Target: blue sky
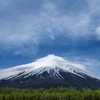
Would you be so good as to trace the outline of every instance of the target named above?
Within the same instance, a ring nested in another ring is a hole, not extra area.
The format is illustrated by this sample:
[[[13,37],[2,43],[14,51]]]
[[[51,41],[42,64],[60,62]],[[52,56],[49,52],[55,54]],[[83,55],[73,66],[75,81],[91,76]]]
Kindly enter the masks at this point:
[[[8,68],[11,67],[32,62],[39,58],[44,57],[50,54],[54,54],[54,55],[63,57],[67,60],[84,65],[87,69],[88,70],[93,73],[98,77],[100,78],[100,46],[100,1],[98,0],[0,0],[0,69]]]

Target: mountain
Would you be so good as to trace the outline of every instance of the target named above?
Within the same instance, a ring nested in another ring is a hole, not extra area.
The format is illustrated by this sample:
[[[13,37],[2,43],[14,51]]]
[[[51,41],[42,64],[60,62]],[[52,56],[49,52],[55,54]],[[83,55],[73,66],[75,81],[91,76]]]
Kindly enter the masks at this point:
[[[100,84],[100,80],[98,79],[85,69],[85,67],[79,64],[73,63],[66,60],[61,57],[60,57],[53,55],[48,55],[47,57],[41,58],[37,60],[34,62],[27,64],[14,67],[6,69],[4,69],[0,71],[1,75],[0,83],[0,87],[5,87],[22,88],[26,88],[30,87],[37,88],[44,87],[48,88],[51,87],[55,87],[62,86],[67,87],[71,86],[79,88],[79,87],[83,86],[87,86],[89,87],[94,86],[95,88],[99,88]]]

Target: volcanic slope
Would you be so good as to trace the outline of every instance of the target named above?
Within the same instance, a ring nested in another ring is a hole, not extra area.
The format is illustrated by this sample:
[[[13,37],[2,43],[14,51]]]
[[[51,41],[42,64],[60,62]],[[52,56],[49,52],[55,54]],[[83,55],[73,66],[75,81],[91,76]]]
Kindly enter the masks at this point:
[[[0,87],[5,87],[22,88],[27,88],[31,87],[35,88],[46,87],[44,88],[55,87],[62,86],[67,87],[71,86],[79,88],[79,87],[84,86],[89,87],[94,86],[95,88],[99,88],[100,84],[100,80],[98,79],[85,69],[85,67],[79,64],[73,63],[66,60],[64,58],[53,55],[49,55],[47,56],[39,59],[34,62],[27,64],[14,67],[6,69],[4,69],[0,70],[1,76],[0,83]]]

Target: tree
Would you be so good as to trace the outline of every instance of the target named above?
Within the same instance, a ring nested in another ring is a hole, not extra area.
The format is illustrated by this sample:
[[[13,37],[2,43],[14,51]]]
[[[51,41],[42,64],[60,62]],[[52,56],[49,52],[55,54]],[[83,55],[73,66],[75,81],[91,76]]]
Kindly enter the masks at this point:
[[[96,89],[92,86],[91,85],[91,90],[94,91]]]

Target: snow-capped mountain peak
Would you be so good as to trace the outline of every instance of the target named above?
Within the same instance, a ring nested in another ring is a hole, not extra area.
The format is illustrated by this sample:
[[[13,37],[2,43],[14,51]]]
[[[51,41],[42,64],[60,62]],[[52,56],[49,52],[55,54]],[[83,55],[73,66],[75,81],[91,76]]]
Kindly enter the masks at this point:
[[[53,69],[57,71],[53,71],[56,72],[58,74],[59,74],[56,69],[57,68],[66,72],[72,73],[74,74],[82,77],[83,76],[77,73],[84,73],[93,77],[93,75],[88,72],[85,68],[85,66],[78,64],[70,62],[61,57],[57,56],[56,56],[52,54],[53,55],[49,55],[43,58],[41,58],[37,60],[34,62],[27,64],[14,67],[6,69],[4,69],[0,70],[1,76],[0,78],[2,79],[3,78],[8,77],[12,75],[17,75],[18,73],[25,72],[23,73],[24,75],[31,72],[33,74],[35,74],[41,72],[41,70],[47,71],[49,74],[49,71]]]
[[[0,81],[0,87],[9,87],[20,88],[35,87],[33,88],[48,87],[46,88],[53,86],[55,87],[60,86],[62,85],[67,87],[70,86],[80,87],[81,86],[89,86],[94,85],[92,86],[99,87],[100,85],[100,80],[99,80],[92,75],[91,73],[86,70],[85,66],[78,64],[70,62],[61,57],[53,55],[49,55],[47,56],[39,59],[34,62],[27,64],[14,67],[6,69],[4,69],[0,70],[0,76],[1,80]]]

